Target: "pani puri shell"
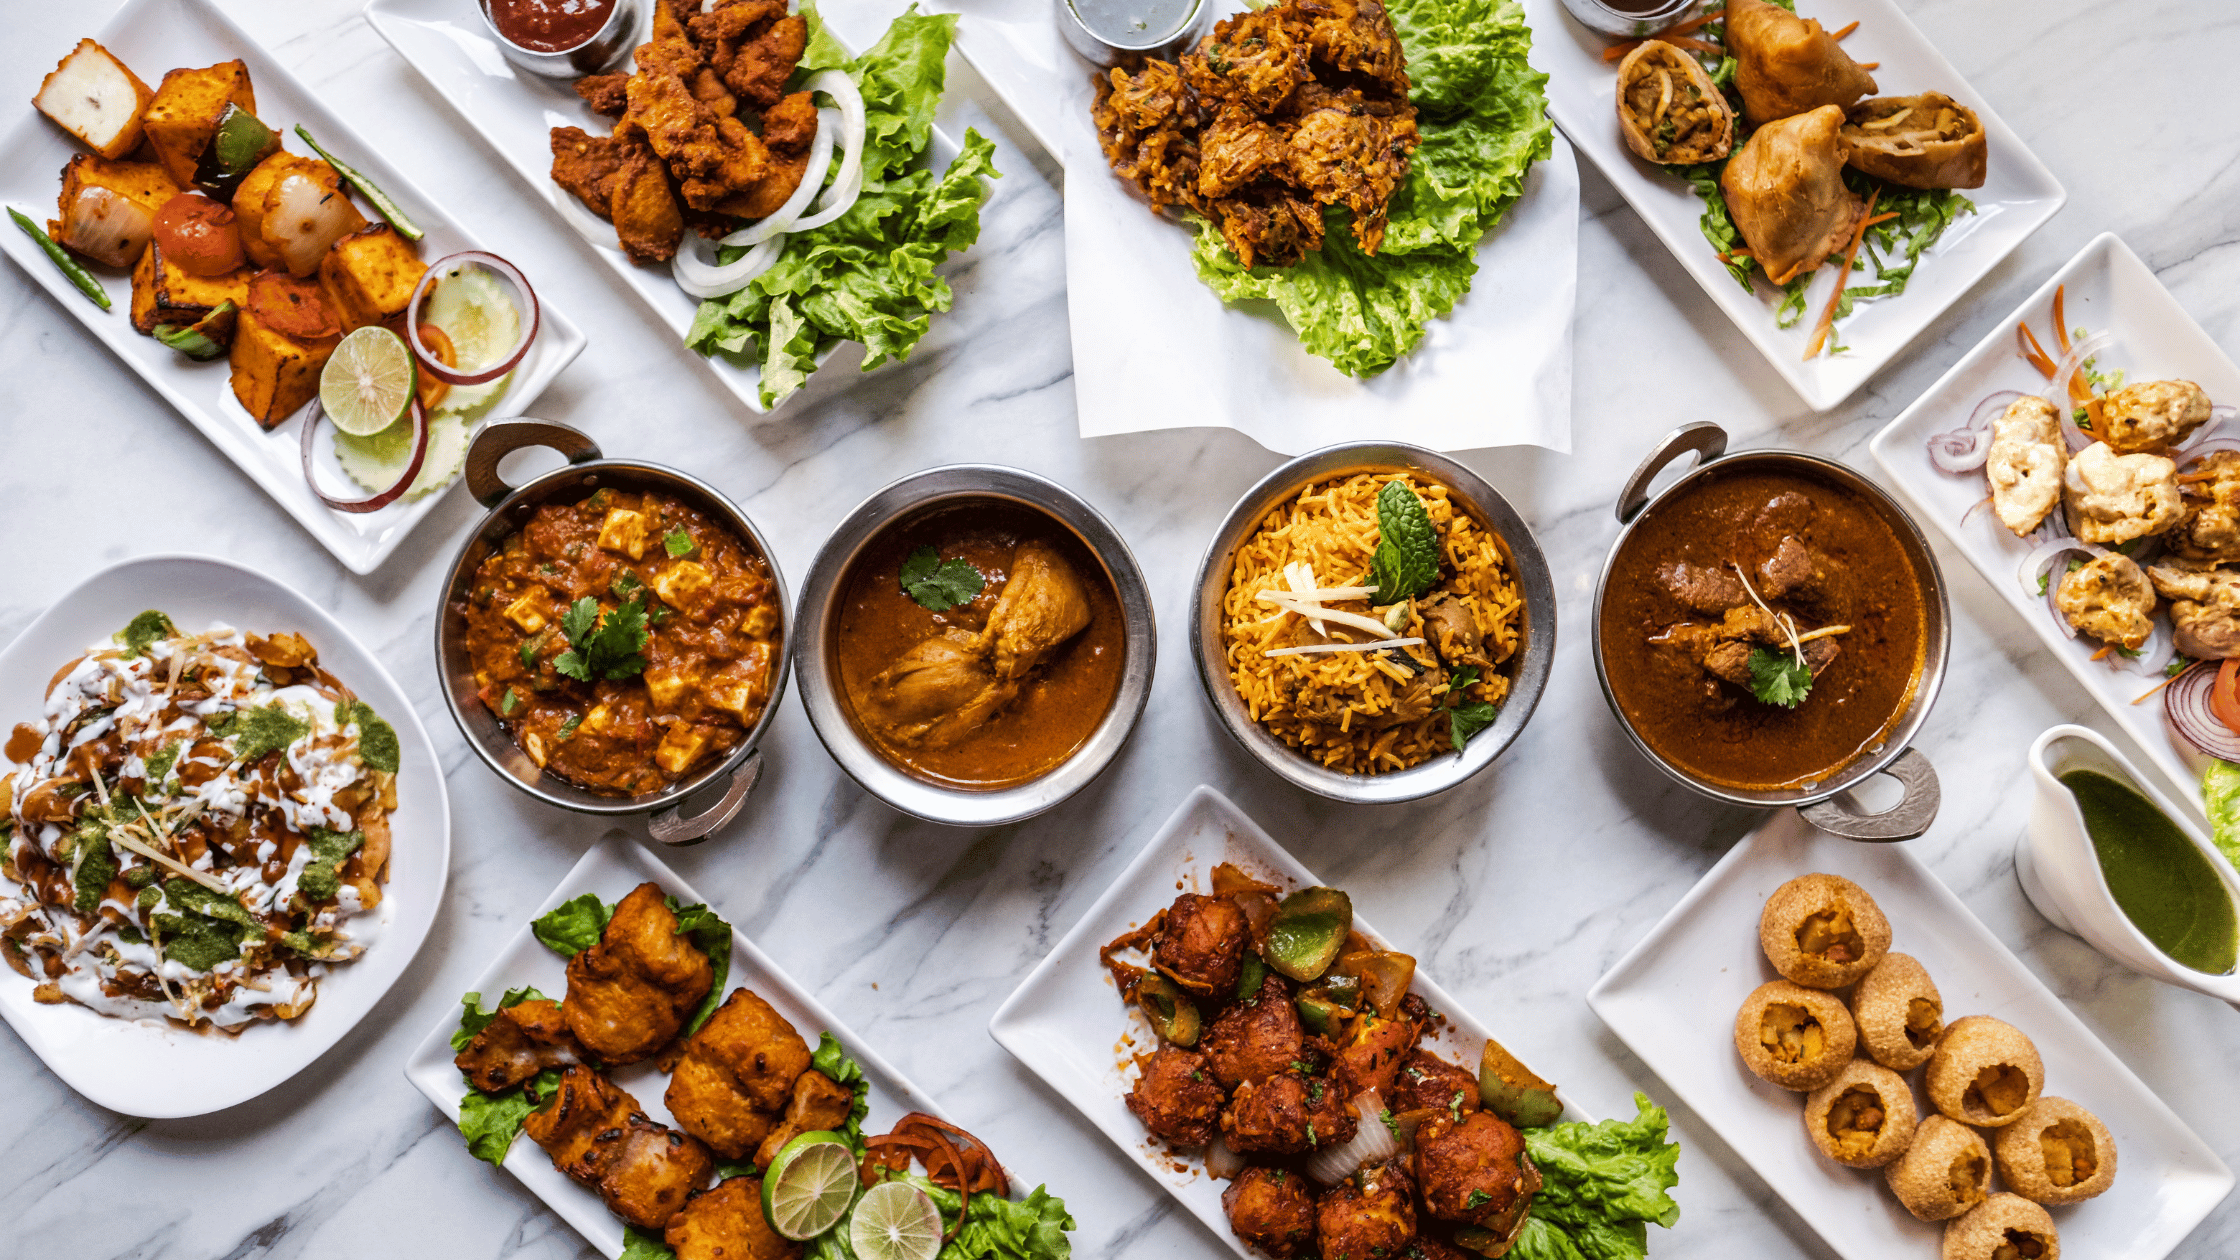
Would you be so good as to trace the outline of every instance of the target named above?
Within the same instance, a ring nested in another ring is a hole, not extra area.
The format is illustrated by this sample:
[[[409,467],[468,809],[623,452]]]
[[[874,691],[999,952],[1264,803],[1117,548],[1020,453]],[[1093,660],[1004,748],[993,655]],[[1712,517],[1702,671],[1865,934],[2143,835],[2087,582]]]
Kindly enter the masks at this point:
[[[1789,881],[1770,895],[1761,913],[1760,945],[1777,971],[1790,982],[1814,989],[1836,989],[1857,983],[1884,957],[1891,942],[1891,927],[1871,896],[1859,885],[1833,874],[1811,873]]]
[[[2044,1208],[2010,1192],[1993,1195],[1947,1226],[1941,1248],[1941,1260],[2058,1260],[2061,1251],[2054,1223]]]
[[[1770,981],[1753,990],[1737,1013],[1734,1036],[1736,1048],[1747,1066],[1759,1078],[1785,1089],[1804,1093],[1827,1084],[1852,1058],[1856,1043],[1856,1027],[1847,1008],[1831,995],[1784,981]]]
[[[1908,1211],[1923,1221],[1948,1220],[1965,1212],[1987,1199],[1994,1157],[1978,1132],[1941,1114],[1932,1114],[1921,1121],[1910,1147],[1885,1169],[1885,1180],[1893,1194]]]
[[[2004,1127],[2020,1119],[2041,1094],[2044,1081],[2043,1062],[2030,1039],[2011,1025],[1990,1016],[1969,1016],[1950,1025],[1928,1062],[1925,1083],[1930,1100],[1943,1113],[1966,1124],[1989,1128]]]
[[[1898,1072],[1909,1071],[1928,1061],[1944,1031],[1942,997],[1923,966],[1910,955],[1894,952],[1886,954],[1857,985],[1851,1006],[1862,1046],[1876,1063]]]
[[[1852,1059],[1828,1083],[1808,1094],[1804,1110],[1804,1123],[1809,1137],[1824,1156],[1850,1168],[1875,1168],[1884,1166],[1899,1158],[1914,1141],[1918,1119],[1911,1086],[1895,1072],[1865,1059]]]
[[[1995,1135],[1994,1146],[1998,1169],[2009,1190],[2040,1204],[2073,1204],[2099,1195],[2111,1185],[2117,1169],[2117,1147],[2105,1126],[2090,1112],[2068,1099],[2045,1095]]]

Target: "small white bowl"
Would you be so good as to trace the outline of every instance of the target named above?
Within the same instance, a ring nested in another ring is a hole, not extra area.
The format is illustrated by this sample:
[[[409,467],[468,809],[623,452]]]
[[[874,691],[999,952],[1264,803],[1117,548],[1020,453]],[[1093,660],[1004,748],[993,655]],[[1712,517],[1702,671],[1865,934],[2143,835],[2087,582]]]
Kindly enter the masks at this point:
[[[2028,825],[2016,849],[2016,874],[2025,894],[2048,920],[2121,963],[2153,979],[2213,996],[2240,1007],[2240,973],[2210,975],[2176,963],[2155,946],[2121,909],[2111,893],[2072,792],[2057,777],[2076,768],[2100,771],[2137,790],[2165,814],[2202,853],[2239,907],[2240,880],[2209,838],[2108,740],[2090,728],[2064,724],[2046,730],[2031,746],[2027,760],[2037,788]]]

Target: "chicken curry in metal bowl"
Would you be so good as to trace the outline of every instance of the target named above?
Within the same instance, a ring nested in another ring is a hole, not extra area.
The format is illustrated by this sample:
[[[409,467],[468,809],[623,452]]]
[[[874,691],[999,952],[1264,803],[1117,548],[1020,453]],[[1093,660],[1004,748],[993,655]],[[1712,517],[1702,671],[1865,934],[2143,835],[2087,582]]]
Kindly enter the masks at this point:
[[[1756,804],[1816,802],[1875,772],[1900,754],[1934,694],[1945,638],[1942,588],[1918,532],[1889,499],[1842,466],[1795,454],[1763,452],[1723,459],[1686,476],[1647,507],[1616,545],[1605,573],[1597,611],[1598,663],[1610,704],[1645,751],[1683,781],[1716,797]]]
[[[1003,498],[947,499],[887,525],[854,559],[841,582],[828,645],[844,709],[855,731],[888,762],[923,781],[954,789],[997,790],[1034,780],[1071,758],[1100,726],[1121,688],[1127,653],[1121,604],[1102,563],[1069,528],[1040,509]]]

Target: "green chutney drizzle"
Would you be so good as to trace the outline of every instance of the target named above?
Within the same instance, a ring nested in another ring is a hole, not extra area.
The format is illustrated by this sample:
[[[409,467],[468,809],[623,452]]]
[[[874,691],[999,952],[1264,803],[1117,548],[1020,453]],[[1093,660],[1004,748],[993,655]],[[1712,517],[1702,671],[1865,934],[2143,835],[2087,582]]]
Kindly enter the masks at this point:
[[[2120,908],[2152,943],[2175,962],[2208,975],[2233,972],[2240,950],[2240,919],[2217,871],[2183,832],[2141,793],[2109,775],[2079,768],[2058,776],[2076,799],[2108,886]]]

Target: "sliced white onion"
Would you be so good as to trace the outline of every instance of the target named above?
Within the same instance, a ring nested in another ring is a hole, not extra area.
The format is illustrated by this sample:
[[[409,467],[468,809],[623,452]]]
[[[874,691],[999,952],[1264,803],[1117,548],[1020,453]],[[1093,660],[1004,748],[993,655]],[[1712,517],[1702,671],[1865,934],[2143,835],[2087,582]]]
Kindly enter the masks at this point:
[[[1247,1161],[1231,1149],[1218,1134],[1204,1150],[1204,1163],[1207,1173],[1214,1178],[1226,1180],[1239,1175],[1247,1166]]]
[[[1358,1118],[1356,1137],[1344,1144],[1317,1150],[1307,1161],[1307,1173],[1318,1183],[1325,1186],[1335,1185],[1365,1165],[1384,1161],[1400,1154],[1402,1147],[1382,1121],[1384,1105],[1377,1091],[1370,1089],[1357,1094],[1347,1105]]]
[[[526,355],[541,326],[541,307],[534,291],[520,269],[496,254],[475,250],[448,255],[430,264],[410,297],[406,311],[406,342],[418,361],[419,369],[452,386],[472,386],[486,384],[512,371]],[[496,275],[514,289],[517,302],[527,308],[519,322],[520,336],[516,346],[491,362],[466,371],[444,363],[423,345],[419,333],[421,312],[429,290],[446,274],[463,266],[478,266]]]
[[[1330,643],[1293,646],[1266,650],[1263,655],[1270,657],[1315,654],[1380,651],[1426,643],[1422,637],[1399,637],[1364,643]]]
[[[152,214],[144,206],[106,187],[91,185],[82,188],[65,216],[59,242],[97,262],[116,267],[133,267],[152,238]]]
[[[2174,458],[2181,468],[2195,462],[2213,452],[2222,451],[2240,452],[2240,436],[2222,436],[2209,438],[2191,444],[2175,454]]]
[[[725,296],[744,288],[775,264],[782,253],[786,239],[782,234],[753,246],[745,255],[729,264],[717,264],[714,243],[688,230],[672,260],[672,275],[678,286],[690,295],[704,300]]]
[[[720,238],[722,244],[730,246],[747,246],[756,245],[792,229],[815,195],[828,168],[835,136],[841,125],[838,111],[820,108],[817,112],[817,126],[802,177],[786,202],[778,209],[760,221]]]
[[[401,497],[417,478],[425,461],[429,445],[430,426],[428,416],[416,398],[408,406],[414,429],[414,446],[407,464],[394,484],[374,495],[355,499],[338,498],[321,489],[314,469],[314,438],[325,415],[322,405],[315,394],[302,428],[301,449],[302,468],[307,483],[314,494],[335,511],[354,514],[370,513],[388,505]]]
[[[290,275],[303,279],[317,271],[330,246],[343,236],[364,227],[366,221],[337,184],[329,184],[298,172],[285,175],[269,195],[262,234],[278,251]]]
[[[867,138],[866,107],[857,85],[845,72],[829,69],[814,76],[806,84],[809,90],[824,93],[835,101],[841,113],[842,162],[827,194],[812,213],[795,224],[793,230],[804,231],[823,226],[845,214],[860,196],[863,184],[862,158]]]
[[[1981,468],[1987,460],[1993,422],[2016,400],[2024,396],[2021,392],[2009,390],[1993,394],[1980,401],[1966,425],[1956,430],[1931,436],[1926,443],[1932,463],[1946,473],[1961,474]]]

